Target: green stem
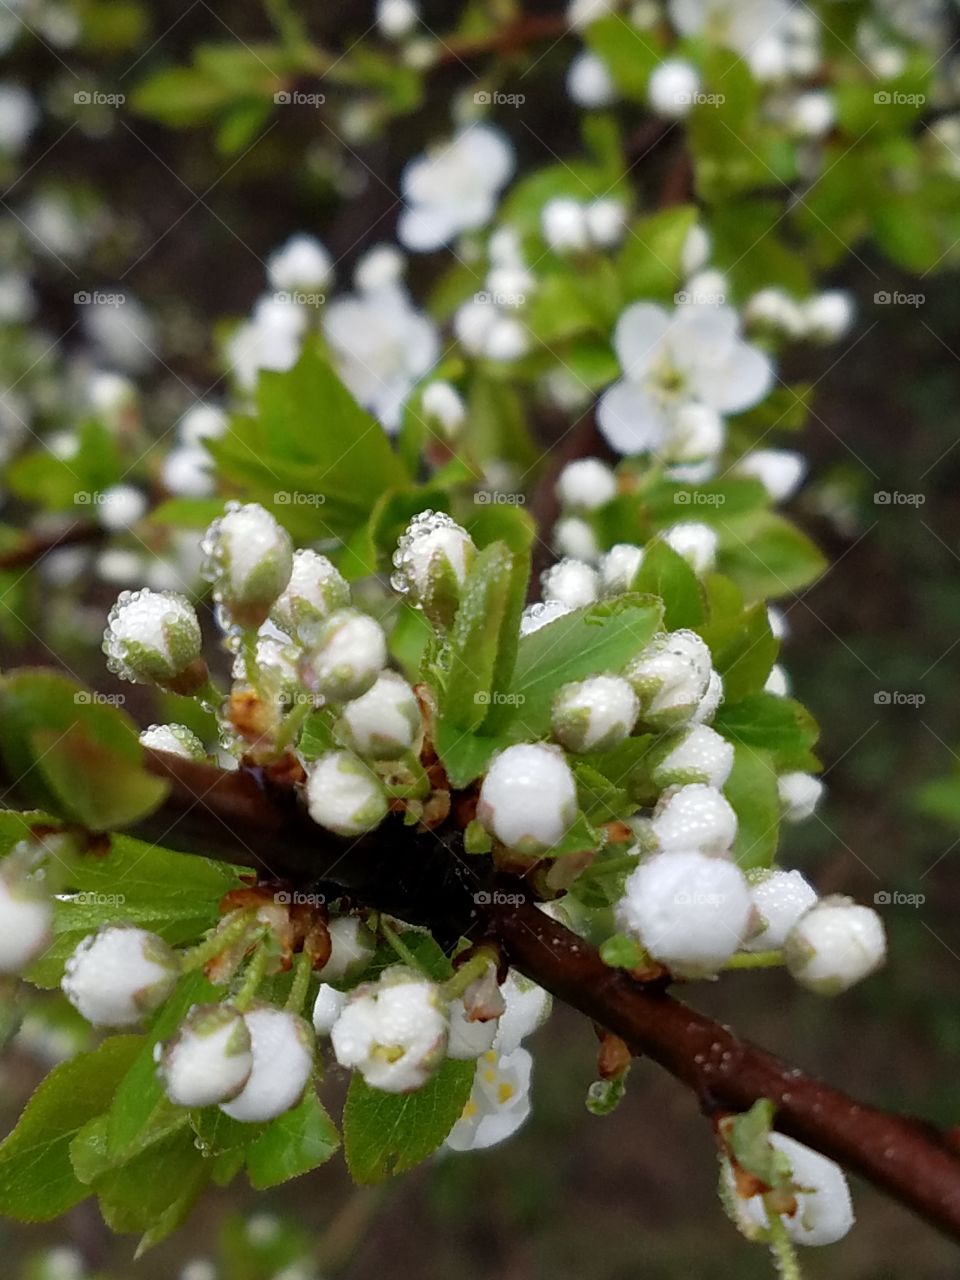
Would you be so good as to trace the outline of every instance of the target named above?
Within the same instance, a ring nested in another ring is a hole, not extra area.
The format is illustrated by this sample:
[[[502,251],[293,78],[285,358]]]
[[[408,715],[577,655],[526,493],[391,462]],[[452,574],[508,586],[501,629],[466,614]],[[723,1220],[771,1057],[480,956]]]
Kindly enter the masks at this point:
[[[293,980],[286,1003],[286,1010],[297,1014],[301,1014],[306,998],[312,972],[312,961],[310,955],[305,951],[301,951],[296,958]]]
[[[284,751],[287,747],[295,744],[302,726],[307,717],[314,709],[312,701],[304,696],[285,716],[275,739],[275,746],[278,752]]]
[[[242,650],[245,674],[247,682],[255,691],[259,693],[259,670],[257,660],[257,646],[258,636],[256,630],[247,629],[243,633]]]
[[[220,711],[226,696],[216,686],[208,676],[205,683],[193,696],[197,699],[204,711],[214,715]]]
[[[251,929],[255,921],[256,909],[244,909],[227,918],[199,944],[181,954],[181,969],[184,974],[189,973],[201,968],[222,952],[241,940]]]
[[[477,952],[461,965],[455,972],[453,976],[444,983],[441,989],[444,1000],[451,1001],[460,998],[472,983],[486,974],[492,964],[497,963],[491,950],[481,947]]]
[[[409,949],[395,930],[381,916],[380,923],[380,929],[384,937],[399,958],[411,968],[430,977],[414,953]]]
[[[268,961],[268,947],[260,944],[254,953],[249,963],[241,985],[233,1001],[234,1006],[241,1012],[246,1011],[252,1002],[265,975]]]
[[[743,952],[735,954],[721,967],[725,970],[741,970],[779,967],[784,964],[784,956],[782,950],[770,950],[753,953]]]
[[[769,1227],[769,1242],[780,1280],[802,1280],[802,1275],[796,1252],[781,1216],[774,1210],[769,1202],[770,1197],[764,1197]]]

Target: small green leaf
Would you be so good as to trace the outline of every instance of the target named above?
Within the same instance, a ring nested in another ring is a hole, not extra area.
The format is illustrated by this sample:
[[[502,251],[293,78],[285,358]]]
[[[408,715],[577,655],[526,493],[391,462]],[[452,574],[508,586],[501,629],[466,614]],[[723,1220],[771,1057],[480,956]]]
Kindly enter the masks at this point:
[[[251,1185],[258,1190],[266,1190],[310,1171],[329,1160],[339,1146],[339,1134],[313,1089],[309,1089],[300,1104],[268,1124],[247,1150],[246,1165]]]
[[[465,732],[477,731],[486,718],[491,707],[498,667],[499,648],[509,626],[511,647],[515,649],[515,638],[518,619],[508,612],[513,576],[513,555],[503,542],[495,542],[479,553],[464,585],[450,636],[449,674],[439,700],[440,717]]]
[[[826,563],[822,555],[810,539],[786,519],[771,512],[762,512],[742,521],[730,517],[720,528],[721,533],[718,566],[741,586],[748,598],[755,600],[775,598],[797,591],[813,582],[824,570]]]
[[[705,614],[703,595],[698,579],[688,562],[666,543],[655,541],[645,548],[643,560],[631,586],[632,590],[660,597],[664,603],[664,627],[669,630],[698,627],[703,623]]]
[[[600,957],[607,966],[631,969],[639,967],[644,961],[645,955],[642,947],[633,939],[621,934],[616,934],[606,940],[600,947]]]
[[[758,691],[733,703],[723,702],[717,712],[712,725],[729,740],[769,752],[775,767],[781,771],[799,770],[810,771],[819,767],[812,750],[818,738],[818,728],[811,714],[796,700]]]
[[[767,754],[739,744],[735,750],[734,766],[723,790],[738,818],[738,829],[732,852],[733,858],[743,870],[770,866],[775,858],[779,837],[780,809],[776,772]]]
[[[779,643],[771,633],[766,605],[756,604],[738,615],[707,624],[699,631],[711,651],[715,668],[724,680],[724,699],[735,703],[747,695],[762,690],[779,651]]]
[[[585,817],[590,823],[598,825],[626,818],[635,812],[636,806],[624,789],[613,782],[598,769],[588,764],[579,763],[574,766],[574,775],[576,779],[578,802]]]

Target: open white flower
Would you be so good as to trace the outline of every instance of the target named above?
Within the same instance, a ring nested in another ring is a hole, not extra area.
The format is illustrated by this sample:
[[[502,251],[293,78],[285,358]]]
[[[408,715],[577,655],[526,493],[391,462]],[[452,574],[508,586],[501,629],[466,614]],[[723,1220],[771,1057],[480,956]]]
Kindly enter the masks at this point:
[[[788,1159],[791,1170],[791,1180],[797,1189],[795,1214],[779,1216],[791,1240],[800,1245],[817,1246],[832,1244],[844,1237],[854,1224],[853,1208],[845,1175],[838,1165],[821,1154],[782,1134],[775,1132],[770,1135],[770,1144]],[[750,1238],[770,1225],[762,1194],[743,1199],[737,1196],[732,1171],[726,1161],[723,1167],[724,1199],[742,1232]]]
[[[92,1025],[114,1027],[134,1025],[167,999],[181,973],[176,954],[159,936],[133,926],[107,926],[81,942],[67,961],[61,987],[70,1002]]]
[[[598,425],[607,442],[621,454],[654,452],[668,457],[677,434],[677,414],[686,405],[697,402],[721,414],[737,413],[759,402],[773,386],[773,367],[767,355],[741,338],[737,313],[728,306],[683,305],[672,313],[653,303],[635,303],[623,312],[615,329],[614,344],[624,376],[603,395],[598,408]]]
[[[323,328],[341,378],[360,404],[376,416],[386,431],[394,432],[400,427],[403,407],[414,386],[435,364],[440,351],[438,334],[433,322],[415,307],[406,291],[400,286],[387,286],[355,296],[348,295],[335,300],[326,307],[323,318]]]
[[[513,1136],[530,1114],[529,1092],[533,1058],[524,1048],[517,1048],[508,1054],[500,1054],[495,1049],[484,1053],[478,1062],[473,1090],[461,1116],[446,1139],[446,1147],[458,1151],[478,1150],[493,1146]]]
[[[387,1092],[400,1093],[410,1092],[424,1085],[442,1060],[446,1049],[448,1032],[446,1011],[437,986],[408,969],[396,966],[384,971],[377,983],[363,984],[352,992],[345,1008],[332,1029],[331,1038],[335,1055],[340,1065],[359,1070],[369,1085]]]
[[[457,1060],[477,1059],[492,1048],[498,1029],[498,1018],[492,1018],[483,1021],[469,1018],[462,998],[451,1003],[448,1009],[449,1025],[449,1035],[447,1049],[447,1056]]]
[[[499,1019],[494,1047],[501,1055],[510,1055],[528,1037],[545,1023],[552,1009],[552,997],[546,990],[511,968],[499,990],[507,1007]]]
[[[402,189],[407,205],[399,220],[398,238],[408,250],[427,251],[439,248],[464,231],[479,228],[493,216],[499,193],[512,174],[514,166],[513,151],[506,137],[498,130],[483,124],[472,124],[448,141],[438,145],[408,164],[402,176]]]
[[[247,1123],[257,1123],[273,1119],[297,1105],[303,1096],[313,1068],[314,1043],[312,1030],[306,1021],[293,1013],[267,1005],[254,1007],[245,1013],[244,1020],[251,1040],[252,1068],[243,1089],[232,1099],[220,1104],[220,1109],[234,1120]]]

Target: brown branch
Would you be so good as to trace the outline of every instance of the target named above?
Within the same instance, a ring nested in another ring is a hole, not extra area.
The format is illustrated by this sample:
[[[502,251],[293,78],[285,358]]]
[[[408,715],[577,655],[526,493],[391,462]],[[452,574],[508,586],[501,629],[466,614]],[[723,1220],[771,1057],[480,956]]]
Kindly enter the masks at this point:
[[[311,823],[294,793],[273,785],[266,776],[243,770],[234,774],[151,751],[148,766],[171,784],[167,802],[134,833],[184,851],[220,854],[232,861],[301,885],[325,881],[361,901],[433,930],[441,943],[451,947],[460,936],[495,939],[516,968],[595,1022],[621,1037],[635,1053],[650,1057],[695,1092],[704,1111],[744,1110],[759,1098],[770,1098],[776,1106],[778,1128],[858,1173],[955,1239],[960,1240],[960,1155],[943,1134],[923,1122],[888,1113],[860,1103],[760,1049],[656,987],[641,984],[623,971],[606,967],[595,948],[538,910],[522,881],[495,881],[488,859],[461,857],[460,832],[416,834],[397,820],[356,841],[341,840]]]
[[[19,543],[0,552],[0,572],[27,568],[41,560],[51,552],[70,546],[94,544],[103,539],[105,532],[101,526],[84,521],[73,523],[54,532],[44,533],[31,533],[24,536]]]

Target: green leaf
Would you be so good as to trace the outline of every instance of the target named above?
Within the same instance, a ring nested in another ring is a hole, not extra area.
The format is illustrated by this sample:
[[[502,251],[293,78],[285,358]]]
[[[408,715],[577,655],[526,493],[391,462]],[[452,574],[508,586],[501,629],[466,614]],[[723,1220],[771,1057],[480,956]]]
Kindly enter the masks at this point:
[[[766,605],[755,604],[736,616],[709,623],[700,629],[700,633],[713,654],[713,665],[723,678],[725,701],[736,702],[752,693],[762,690],[778,654],[779,644],[770,629]]]
[[[687,561],[665,542],[654,541],[645,548],[643,560],[631,586],[632,590],[660,597],[664,603],[664,626],[669,630],[698,627],[703,623],[705,614],[703,595],[697,576]]]
[[[183,1222],[207,1183],[211,1173],[211,1163],[198,1148],[192,1131],[185,1127],[153,1144],[121,1167],[107,1172],[93,1184],[104,1220],[113,1232],[144,1233],[137,1251],[138,1256],[165,1238]]]
[[[300,1104],[271,1122],[248,1148],[246,1159],[247,1172],[252,1186],[258,1190],[266,1190],[310,1171],[329,1160],[339,1146],[339,1136],[333,1123],[314,1091],[309,1089]]]
[[[774,1105],[769,1099],[763,1098],[754,1103],[748,1112],[726,1118],[721,1122],[724,1136],[732,1154],[741,1167],[770,1189],[789,1183],[789,1163],[784,1170],[784,1158],[770,1142],[775,1113]]]
[[[476,1062],[447,1059],[422,1089],[406,1094],[393,1094],[373,1089],[357,1073],[351,1079],[343,1119],[344,1148],[348,1168],[355,1181],[361,1184],[378,1183],[415,1166],[432,1154],[442,1143],[460,1116],[471,1094],[476,1067]]]
[[[815,771],[819,764],[811,751],[818,738],[818,727],[809,712],[796,700],[758,691],[735,702],[722,702],[713,721],[713,727],[731,741],[768,752],[775,767],[782,772],[794,770]]]
[[[574,765],[578,802],[584,816],[590,824],[599,825],[631,816],[637,807],[624,789],[613,782],[598,769],[588,764],[579,763]]]
[[[0,1145],[0,1213],[23,1222],[50,1221],[89,1195],[89,1188],[78,1180],[70,1160],[70,1143],[87,1122],[105,1110],[118,1082],[143,1044],[139,1036],[122,1036],[109,1039],[93,1052],[80,1055],[54,1068],[34,1093],[12,1133]]]
[[[687,236],[699,213],[694,205],[671,208],[643,218],[633,224],[618,258],[617,267],[626,300],[649,299],[671,300],[682,282],[682,250]]]
[[[591,23],[583,33],[587,46],[603,60],[622,95],[627,98],[645,103],[650,73],[663,57],[663,38],[657,31],[642,30],[617,15]]]
[[[720,528],[719,568],[738,583],[749,598],[756,600],[774,598],[797,591],[813,582],[827,566],[824,557],[809,538],[785,518],[770,512],[763,512],[741,521],[729,518]]]
[[[513,556],[504,543],[495,542],[479,553],[465,581],[450,636],[449,672],[439,699],[440,717],[465,732],[477,731],[490,710],[497,677],[505,663],[499,660],[501,643],[505,642],[515,651],[518,620],[513,611],[508,612],[513,578]]]
[[[768,754],[739,744],[735,749],[734,767],[722,791],[737,814],[738,830],[732,853],[733,858],[743,870],[770,866],[775,858],[779,837],[780,809],[776,772]]]

